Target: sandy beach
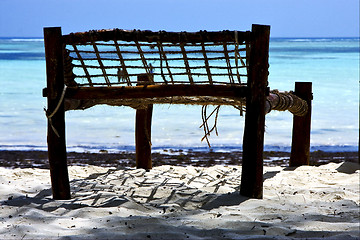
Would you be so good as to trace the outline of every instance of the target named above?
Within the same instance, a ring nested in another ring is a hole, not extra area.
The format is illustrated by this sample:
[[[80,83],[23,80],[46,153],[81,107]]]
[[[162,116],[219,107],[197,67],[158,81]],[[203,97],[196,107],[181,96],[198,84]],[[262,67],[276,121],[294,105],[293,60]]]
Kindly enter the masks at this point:
[[[238,194],[241,181],[241,165],[217,164],[208,167],[196,166],[160,165],[148,172],[128,166],[101,166],[74,164],[69,167],[71,185],[72,199],[64,201],[52,201],[49,171],[44,167],[33,168],[26,166],[1,167],[0,184],[0,239],[325,239],[359,239],[359,213],[360,197],[359,182],[360,168],[357,162],[331,162],[317,166],[305,166],[294,168],[283,166],[273,166],[268,164],[264,168],[264,200],[249,199]]]

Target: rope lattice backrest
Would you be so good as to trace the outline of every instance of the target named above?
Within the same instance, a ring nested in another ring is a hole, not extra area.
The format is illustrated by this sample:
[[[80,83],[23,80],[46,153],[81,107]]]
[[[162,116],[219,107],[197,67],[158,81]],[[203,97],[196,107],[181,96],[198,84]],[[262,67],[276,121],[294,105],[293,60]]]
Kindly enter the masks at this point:
[[[115,86],[119,85],[128,86],[136,85],[138,74],[147,74],[153,84],[247,84],[247,54],[249,33],[233,31],[211,32],[204,31],[193,33],[182,32],[178,33],[171,32],[129,31],[116,29],[110,30],[92,31],[67,35],[63,36],[65,48],[65,72],[66,84],[70,86],[76,85],[85,86]]]

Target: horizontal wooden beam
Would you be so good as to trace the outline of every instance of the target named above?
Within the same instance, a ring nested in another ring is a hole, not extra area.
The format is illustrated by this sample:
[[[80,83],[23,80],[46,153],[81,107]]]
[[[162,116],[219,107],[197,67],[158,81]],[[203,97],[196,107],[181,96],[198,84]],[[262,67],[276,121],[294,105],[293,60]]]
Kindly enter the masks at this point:
[[[181,43],[179,42],[188,43],[213,42],[236,42],[241,43],[250,39],[250,32],[238,31],[227,31],[229,30],[214,32],[201,31],[197,32],[170,32],[160,31],[158,32],[134,30],[111,29],[109,30],[96,30],[85,32],[80,32],[68,34],[63,36],[63,40],[65,44],[85,44],[94,41],[115,41],[113,40],[124,41],[155,42],[159,42]]]
[[[201,96],[222,97],[241,98],[246,96],[246,91],[247,87],[243,86],[217,85],[147,85],[143,86],[134,86],[112,87],[67,87],[65,98],[72,99],[125,99],[148,98],[156,98],[178,96]]]

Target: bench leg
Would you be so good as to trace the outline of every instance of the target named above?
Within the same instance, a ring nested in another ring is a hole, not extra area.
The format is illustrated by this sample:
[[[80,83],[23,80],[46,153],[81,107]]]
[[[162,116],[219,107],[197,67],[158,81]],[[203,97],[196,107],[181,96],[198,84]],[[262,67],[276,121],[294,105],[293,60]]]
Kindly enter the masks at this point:
[[[247,104],[245,120],[245,125],[243,141],[242,175],[241,180],[240,194],[252,198],[256,198],[261,199],[263,196],[263,156],[264,134],[265,113],[264,108],[264,104],[259,104],[259,106],[255,108],[254,104],[250,109]]]
[[[147,170],[152,168],[151,149],[151,125],[153,105],[149,104],[145,109],[140,109],[136,110],[136,120],[135,133],[136,155],[136,167],[139,168],[147,169]]]
[[[52,193],[54,199],[63,200],[70,199],[70,188],[67,164],[66,144],[65,139],[65,130],[64,111],[59,111],[52,117],[51,122],[48,119],[48,154],[52,187]]]
[[[290,160],[290,166],[293,167],[304,165],[309,165],[310,155],[310,138],[311,122],[311,118],[312,86],[312,82],[295,82],[295,94],[303,99],[307,101],[308,107],[308,111],[306,115],[301,117],[294,115],[293,120],[293,125],[292,144]]]
[[[245,125],[243,141],[243,150],[242,173],[240,190],[240,194],[248,197],[261,199],[263,196],[263,152],[264,138],[265,116],[265,100],[267,92],[268,66],[269,37],[270,33],[270,26],[252,25],[252,34],[254,38],[254,41],[249,54],[249,67],[247,84],[248,90],[246,101],[246,106]]]
[[[47,112],[48,116],[48,154],[50,169],[52,188],[53,198],[63,200],[70,199],[70,189],[67,165],[65,134],[65,117],[64,104],[61,96],[64,89],[63,60],[63,48],[61,28],[56,27],[54,28],[44,28],[44,37],[46,61],[47,83],[47,92],[48,108]]]

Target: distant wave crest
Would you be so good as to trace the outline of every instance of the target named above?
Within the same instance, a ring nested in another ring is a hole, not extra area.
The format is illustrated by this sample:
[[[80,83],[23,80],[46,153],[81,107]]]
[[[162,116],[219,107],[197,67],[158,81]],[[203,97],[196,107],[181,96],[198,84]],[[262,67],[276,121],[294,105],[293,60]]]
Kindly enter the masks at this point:
[[[10,41],[17,42],[42,42],[45,40],[42,38],[30,38],[32,39],[28,38],[25,39],[21,38],[12,38],[14,39],[9,39]]]

